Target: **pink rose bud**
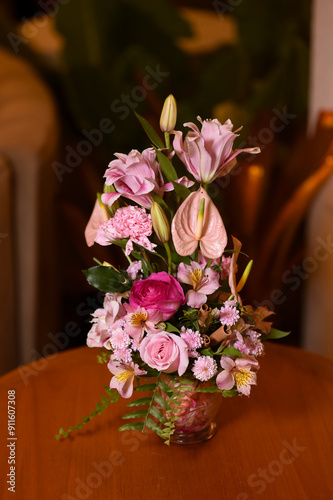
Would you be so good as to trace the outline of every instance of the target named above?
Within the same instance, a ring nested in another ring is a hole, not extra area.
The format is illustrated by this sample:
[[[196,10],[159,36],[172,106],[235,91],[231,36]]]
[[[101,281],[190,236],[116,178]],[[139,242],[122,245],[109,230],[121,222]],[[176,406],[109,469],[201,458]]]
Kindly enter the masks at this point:
[[[153,202],[151,206],[151,218],[153,227],[156,234],[159,240],[163,243],[167,242],[170,237],[170,227],[169,222],[165,214],[165,213],[161,207],[157,202]]]
[[[172,132],[176,124],[177,116],[177,105],[174,97],[171,93],[166,99],[163,106],[160,118],[160,128],[162,132],[168,132],[168,133]]]

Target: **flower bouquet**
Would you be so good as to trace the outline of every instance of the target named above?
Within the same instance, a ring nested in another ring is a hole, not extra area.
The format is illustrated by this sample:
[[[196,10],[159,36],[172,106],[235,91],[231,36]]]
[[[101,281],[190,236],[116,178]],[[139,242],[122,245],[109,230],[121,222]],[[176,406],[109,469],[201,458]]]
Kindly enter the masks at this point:
[[[109,387],[94,411],[75,427],[60,431],[56,437],[65,436],[71,431],[80,427],[120,397],[131,398],[134,391],[144,391],[147,395],[130,401],[127,406],[136,408],[122,417],[128,421],[120,430],[152,430],[167,442],[196,442],[208,439],[215,433],[214,417],[222,398],[250,394],[251,386],[256,384],[259,365],[257,358],[264,354],[263,340],[285,336],[285,332],[273,329],[266,318],[272,313],[264,307],[255,308],[243,304],[240,295],[251,269],[252,261],[248,263],[240,278],[236,278],[238,257],[241,252],[241,243],[232,236],[231,248],[227,248],[228,238],[220,213],[207,192],[207,186],[216,179],[229,173],[236,163],[236,156],[241,153],[260,153],[259,148],[232,150],[237,135],[230,120],[222,124],[217,120],[200,120],[201,130],[193,123],[185,124],[190,130],[184,138],[181,131],[175,130],[177,110],[175,98],[171,94],[165,102],[159,119],[165,142],[142,116],[136,115],[153,145],[141,153],[133,149],[129,154],[117,153],[107,168],[103,193],[99,194],[85,232],[87,244],[114,245],[121,247],[128,261],[126,269],[115,267],[104,261],[83,272],[89,283],[105,293],[104,305],[93,313],[92,324],[87,340],[87,346],[103,348],[97,359],[106,365],[112,375]],[[176,170],[188,175],[179,176]]]

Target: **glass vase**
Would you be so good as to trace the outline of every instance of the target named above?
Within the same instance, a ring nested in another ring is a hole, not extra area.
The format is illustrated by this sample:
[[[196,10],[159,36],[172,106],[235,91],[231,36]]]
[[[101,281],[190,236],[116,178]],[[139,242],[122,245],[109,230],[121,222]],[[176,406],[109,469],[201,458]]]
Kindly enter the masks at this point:
[[[180,390],[181,399],[176,402],[169,401],[171,408],[176,407],[176,411],[177,419],[174,423],[174,431],[170,438],[170,443],[183,444],[193,444],[203,442],[212,438],[217,433],[217,426],[214,420],[219,410],[222,400],[222,393],[198,392],[194,390],[189,390],[189,387],[193,387],[193,380],[190,380],[188,387],[184,383],[184,379],[182,379]],[[166,383],[174,390],[180,386],[178,382],[172,383],[169,379]],[[207,382],[200,384],[200,388],[212,386],[216,384]],[[167,411],[163,410],[163,414],[167,421],[170,419],[170,415]],[[181,389],[185,386],[185,390]]]

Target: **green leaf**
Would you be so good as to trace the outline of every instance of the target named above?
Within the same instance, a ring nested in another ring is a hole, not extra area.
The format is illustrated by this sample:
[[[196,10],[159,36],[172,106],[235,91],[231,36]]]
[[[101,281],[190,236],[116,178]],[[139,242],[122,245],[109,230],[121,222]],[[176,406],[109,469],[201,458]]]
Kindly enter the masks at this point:
[[[163,198],[153,191],[149,194],[153,197],[154,201],[158,203],[165,211],[165,212],[170,213],[170,208],[163,199]]]
[[[142,418],[144,418],[147,416],[148,412],[148,410],[137,410],[132,412],[131,412],[122,416],[123,419]]]
[[[160,428],[154,421],[149,418],[147,418],[145,422],[145,426],[152,430],[158,435],[160,435]]]
[[[156,147],[161,148],[165,148],[165,146],[162,140],[159,136],[155,130],[147,120],[143,117],[134,111],[134,112],[136,116],[143,128],[145,132],[151,141]]]
[[[137,400],[132,401],[127,404],[128,407],[132,407],[150,404],[151,400],[151,397],[144,397],[146,398],[141,398]]]
[[[172,393],[172,391],[170,387],[164,380],[160,379],[158,381],[158,387],[168,396],[170,396]]]
[[[128,423],[122,426],[117,430],[121,431],[134,430],[138,430],[143,431],[144,427],[144,422],[135,422],[131,423]]]
[[[164,422],[165,420],[165,419],[160,411],[157,407],[153,406],[152,406],[150,410],[150,414],[154,416],[158,421]]]
[[[173,181],[172,183],[174,187],[175,192],[181,199],[185,200],[191,193],[190,189],[178,183]]]
[[[224,390],[222,391],[223,397],[233,397],[239,395],[239,394],[237,390]]]
[[[210,347],[203,349],[200,351],[201,355],[206,356],[213,357],[215,353],[213,351]]]
[[[287,336],[292,332],[287,332],[272,328],[270,332],[267,335],[263,334],[262,333],[261,340],[273,339],[277,339],[282,338]]]
[[[156,388],[156,384],[152,383],[154,384],[145,384],[135,387],[134,390],[139,391],[154,391]]]
[[[171,161],[160,151],[156,150],[157,158],[161,168],[164,178],[169,182],[175,181],[178,177],[177,173],[173,166]]]
[[[122,293],[126,291],[131,289],[132,284],[126,272],[125,274],[121,273],[114,268],[110,266],[95,266],[83,272],[89,284],[102,291],[111,293],[116,292]]]
[[[232,346],[228,346],[230,347],[225,348],[220,354],[228,356],[243,356],[243,355],[239,350]]]
[[[154,397],[154,401],[162,407],[167,410],[171,409],[170,408],[169,404],[167,402],[160,394],[156,393],[155,393]]]
[[[207,393],[214,393],[223,392],[216,386],[210,386],[212,387],[196,388],[195,390],[196,392]]]
[[[166,325],[165,331],[171,333],[171,332],[175,332],[179,333],[179,329],[175,327],[175,326],[170,323],[167,322]]]

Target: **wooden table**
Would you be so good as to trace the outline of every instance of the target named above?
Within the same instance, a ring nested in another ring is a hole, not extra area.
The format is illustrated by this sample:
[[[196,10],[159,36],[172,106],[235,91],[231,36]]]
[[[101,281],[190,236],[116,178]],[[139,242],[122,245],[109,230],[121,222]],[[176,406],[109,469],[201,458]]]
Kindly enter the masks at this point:
[[[195,445],[172,445],[168,447],[154,434],[142,434],[138,431],[118,432],[127,401],[121,400],[67,439],[57,442],[54,437],[60,426],[67,427],[76,423],[94,408],[110,379],[106,366],[97,364],[95,355],[100,351],[86,347],[60,353],[5,375],[0,379],[1,403],[0,434],[1,438],[0,471],[1,475],[0,492],[1,499],[14,498],[21,500],[72,500],[76,499],[157,500],[193,500],[200,499],[247,500],[260,498],[266,500],[328,500],[333,498],[332,466],[333,462],[333,363],[327,359],[301,350],[276,344],[268,344],[258,375],[258,386],[253,388],[251,398],[239,397],[224,400],[217,421],[219,428],[217,435],[210,441]],[[15,441],[8,436],[7,390],[15,390],[16,412]],[[10,466],[7,462],[15,453],[15,495],[8,491]]]

